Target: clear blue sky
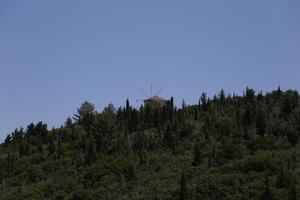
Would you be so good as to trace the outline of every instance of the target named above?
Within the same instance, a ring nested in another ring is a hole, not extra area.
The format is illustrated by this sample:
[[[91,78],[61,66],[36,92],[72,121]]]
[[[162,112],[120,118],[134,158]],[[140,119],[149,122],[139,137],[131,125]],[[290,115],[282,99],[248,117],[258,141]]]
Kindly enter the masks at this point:
[[[60,125],[75,112],[77,107],[85,100],[92,101],[99,110],[110,102],[118,106],[123,105],[127,97],[132,102],[144,96],[137,90],[141,88],[148,89],[152,82],[155,90],[163,88],[162,96],[168,98],[173,95],[178,104],[184,98],[187,103],[196,103],[202,91],[206,91],[210,95],[216,94],[222,87],[227,92],[241,94],[246,85],[257,90],[268,91],[280,86],[285,89],[300,89],[300,0],[259,0],[243,1],[239,0],[215,1],[195,1],[158,0],[144,1],[139,0],[97,1],[53,0],[49,1],[31,0],[0,0],[0,141],[15,128],[42,120],[51,127]]]

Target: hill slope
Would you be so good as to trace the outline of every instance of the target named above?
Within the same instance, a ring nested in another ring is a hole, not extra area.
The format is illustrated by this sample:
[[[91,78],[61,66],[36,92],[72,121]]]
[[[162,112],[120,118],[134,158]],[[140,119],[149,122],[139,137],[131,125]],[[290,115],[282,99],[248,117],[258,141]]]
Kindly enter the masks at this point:
[[[284,92],[279,89],[267,94],[257,94],[251,89],[247,88],[243,96],[228,96],[222,91],[212,99],[208,99],[203,93],[197,105],[182,105],[181,109],[174,107],[172,97],[164,107],[152,105],[137,109],[130,106],[128,100],[125,107],[116,109],[110,104],[102,112],[96,112],[92,103],[84,102],[78,110],[73,120],[69,118],[61,128],[48,130],[45,123],[30,124],[26,129],[18,129],[8,136],[0,148],[0,199],[22,200],[27,199],[135,199],[179,199],[183,200],[194,199],[299,199],[299,172],[300,150],[299,145],[300,121],[299,93],[291,90]]]

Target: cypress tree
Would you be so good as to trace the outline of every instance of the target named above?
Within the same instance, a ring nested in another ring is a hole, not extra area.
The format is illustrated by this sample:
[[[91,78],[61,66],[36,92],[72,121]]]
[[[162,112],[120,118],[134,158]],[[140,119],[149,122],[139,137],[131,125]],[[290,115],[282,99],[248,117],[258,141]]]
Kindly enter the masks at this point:
[[[192,165],[195,166],[197,166],[201,164],[202,162],[203,156],[201,148],[201,145],[199,140],[197,140],[195,146],[194,145],[193,157],[193,161]]]
[[[258,108],[256,119],[256,126],[257,134],[263,137],[264,135],[265,137],[266,126],[267,128],[267,123],[266,119],[265,112],[261,107],[259,110]]]
[[[265,187],[264,191],[261,196],[260,200],[271,200],[273,199],[272,194],[270,188],[269,179],[267,175],[266,174],[265,181]]]
[[[174,149],[174,144],[175,140],[174,142],[174,137],[171,131],[170,126],[168,123],[167,128],[164,134],[163,142],[165,147],[168,147]]]
[[[280,188],[284,188],[287,184],[284,172],[284,169],[283,164],[280,169],[280,171],[277,175],[276,180],[276,187]]]
[[[180,200],[187,200],[188,198],[187,187],[186,176],[184,172],[183,172],[181,176],[180,185]]]
[[[294,174],[291,174],[290,180],[291,179],[288,190],[288,200],[297,200],[297,190],[296,185],[297,187],[296,183],[295,176]]]
[[[208,103],[207,94],[206,93],[202,93],[202,94],[200,98],[202,109],[204,112],[208,111]]]

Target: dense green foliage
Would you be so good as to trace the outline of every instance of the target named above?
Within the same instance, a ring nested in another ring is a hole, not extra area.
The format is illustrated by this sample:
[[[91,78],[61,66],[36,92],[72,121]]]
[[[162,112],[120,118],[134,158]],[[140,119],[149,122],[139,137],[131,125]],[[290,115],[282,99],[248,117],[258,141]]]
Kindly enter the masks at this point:
[[[163,106],[149,105],[138,109],[131,107],[127,99],[125,107],[115,108],[110,104],[102,112],[97,112],[91,103],[86,102],[81,105],[73,119],[69,118],[61,128],[48,130],[45,123],[30,124],[26,129],[18,129],[8,136],[0,147],[0,200],[53,199],[53,200],[136,199],[176,199],[180,200],[239,199],[263,199],[294,200],[300,197],[299,177],[300,173],[300,147],[298,142],[300,130],[300,111],[299,96],[296,91],[289,90],[284,92],[279,89],[267,94],[257,93],[248,87],[242,96],[226,96],[223,90],[216,96],[209,100],[203,93],[198,104],[187,106],[184,102],[180,108],[174,107],[172,98]]]

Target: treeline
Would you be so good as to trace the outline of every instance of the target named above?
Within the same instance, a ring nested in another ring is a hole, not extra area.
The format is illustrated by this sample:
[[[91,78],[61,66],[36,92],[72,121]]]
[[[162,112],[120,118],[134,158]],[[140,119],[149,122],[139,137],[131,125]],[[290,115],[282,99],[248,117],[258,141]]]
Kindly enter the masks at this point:
[[[300,109],[298,92],[293,90],[283,91],[279,88],[271,93],[257,93],[252,89],[247,88],[242,96],[225,94],[223,90],[210,99],[204,92],[196,105],[187,105],[183,102],[180,107],[175,107],[172,97],[164,106],[152,104],[134,108],[127,99],[125,105],[116,109],[111,103],[100,112],[96,111],[92,103],[84,102],[78,109],[72,118],[68,118],[63,127],[49,130],[46,123],[29,124],[26,129],[21,128],[8,135],[0,148],[0,199],[53,199],[57,200],[66,199],[165,199],[196,200],[223,199],[299,199],[299,161]]]

